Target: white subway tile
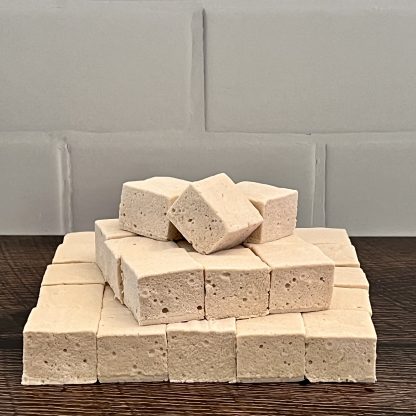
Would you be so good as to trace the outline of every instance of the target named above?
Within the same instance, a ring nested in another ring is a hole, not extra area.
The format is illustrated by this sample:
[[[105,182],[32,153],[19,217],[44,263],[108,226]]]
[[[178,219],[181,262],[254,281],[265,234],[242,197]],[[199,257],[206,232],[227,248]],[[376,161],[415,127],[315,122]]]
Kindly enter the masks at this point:
[[[63,144],[42,133],[0,133],[0,189],[1,193],[0,214],[0,234],[60,234],[64,232],[63,217],[63,181],[62,172]]]
[[[235,181],[247,180],[258,181],[299,190],[299,226],[311,226],[315,178],[315,144],[299,141],[293,136],[286,137],[230,134],[212,134],[201,137],[183,138],[178,135],[149,133],[111,134],[71,133],[68,137],[71,159],[73,194],[72,204],[75,230],[93,229],[93,220],[100,218],[113,218],[117,215],[122,183],[129,180],[136,180],[154,176],[173,176],[190,180],[195,180],[221,172],[226,172]]]
[[[54,2],[41,0],[36,2],[5,2],[0,9],[0,91],[0,130],[78,130],[91,131],[182,130],[188,127],[191,111],[191,83],[193,42],[192,33],[196,30],[192,23],[197,14],[196,7],[188,2]]]
[[[336,0],[246,1],[214,0],[205,2],[206,57],[205,68],[207,130],[212,131],[276,132],[310,133],[325,132],[390,131],[415,130],[416,72],[416,3],[408,0],[387,1],[383,0]]]
[[[378,236],[401,235],[405,236],[416,235],[416,222],[415,218],[416,206],[416,132],[411,141],[400,139],[412,135],[396,133],[394,134],[379,134],[378,140],[374,140],[375,134],[368,138],[366,134],[347,135],[343,140],[342,136],[327,145],[326,202],[326,224],[330,227],[346,227],[351,235]]]

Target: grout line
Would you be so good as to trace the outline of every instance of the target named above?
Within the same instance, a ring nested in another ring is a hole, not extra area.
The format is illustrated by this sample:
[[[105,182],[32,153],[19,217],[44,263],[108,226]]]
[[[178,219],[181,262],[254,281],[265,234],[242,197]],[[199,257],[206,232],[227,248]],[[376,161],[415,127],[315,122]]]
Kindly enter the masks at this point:
[[[68,146],[66,138],[61,136],[57,133],[51,133],[52,140],[55,141],[58,154],[59,192],[60,196],[58,201],[60,213],[60,228],[59,233],[64,234],[71,230],[72,226],[71,199],[70,191],[71,186],[70,173],[70,164]]]
[[[65,136],[63,139],[64,146],[63,147],[63,162],[62,166],[63,184],[63,193],[62,198],[64,218],[64,222],[65,232],[71,232],[73,229],[73,221],[72,198],[72,168],[70,154],[70,147]]]
[[[327,228],[327,214],[326,216],[327,210],[327,179],[328,175],[327,166],[327,160],[328,156],[327,152],[328,148],[327,149],[327,144],[324,144],[324,170],[323,172],[324,176],[323,183],[324,187],[323,192],[323,213],[324,217],[323,226]]]
[[[207,41],[207,36],[206,13],[205,8],[202,11],[202,65],[203,87],[203,129],[206,133],[208,131],[207,124],[207,80],[206,76],[207,70]]]
[[[205,132],[205,93],[204,58],[204,13],[203,9],[198,9],[193,12],[191,24],[191,57],[190,86],[190,109],[189,107],[190,116],[187,130],[191,132]]]
[[[312,214],[312,226],[325,226],[326,222],[326,143],[315,143],[315,167],[314,190],[314,194]]]
[[[414,129],[406,130],[380,130],[344,131],[340,130],[328,131],[316,131],[310,132],[299,130],[292,130],[284,131],[277,129],[275,131],[263,130],[229,130],[207,129],[206,132],[217,134],[240,134],[272,136],[281,135],[290,135],[304,137],[315,138],[319,144],[321,142],[326,142],[329,136],[333,142],[334,136],[343,136],[344,141],[346,136],[368,135],[377,136],[394,135],[401,134],[409,136],[413,136],[416,132]],[[206,48],[204,43],[204,53]],[[377,140],[381,139],[381,137],[375,139]],[[398,139],[389,139],[393,141]],[[204,40],[205,38],[205,31],[204,33]]]

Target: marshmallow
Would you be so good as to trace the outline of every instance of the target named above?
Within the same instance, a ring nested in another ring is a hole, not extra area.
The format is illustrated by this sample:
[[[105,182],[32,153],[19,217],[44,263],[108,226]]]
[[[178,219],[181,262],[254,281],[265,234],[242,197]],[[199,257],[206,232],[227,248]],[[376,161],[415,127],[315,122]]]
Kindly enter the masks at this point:
[[[140,235],[163,241],[180,239],[181,235],[177,230],[170,222],[167,216],[167,212],[170,207],[182,193],[188,185],[188,182],[180,179],[165,177],[154,177],[143,181],[127,182],[123,184],[119,214],[120,226],[123,230],[130,231]]]
[[[220,250],[234,247],[244,241],[264,220],[256,209],[228,176],[224,174],[219,174],[199,181],[191,183],[171,207],[168,212],[168,217],[194,249],[202,254],[209,254]]]
[[[247,239],[248,242],[257,243],[263,243],[276,240],[293,234],[296,225],[298,194],[296,190],[281,188],[265,184],[253,182],[241,182],[236,185],[247,197],[259,212],[263,218],[263,222]]]

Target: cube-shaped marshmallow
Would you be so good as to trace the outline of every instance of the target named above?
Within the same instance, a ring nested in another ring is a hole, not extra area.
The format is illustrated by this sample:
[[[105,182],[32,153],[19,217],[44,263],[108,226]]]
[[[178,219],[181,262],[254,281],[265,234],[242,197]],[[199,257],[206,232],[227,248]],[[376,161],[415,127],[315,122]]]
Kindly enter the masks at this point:
[[[196,182],[191,183],[171,207],[168,212],[168,217],[195,250],[203,254],[209,254],[224,249],[233,247],[244,241],[263,221],[262,217],[244,194],[226,174],[219,174]]]
[[[280,313],[314,311],[328,309],[330,304],[333,287],[334,263],[316,247],[304,242],[300,243],[280,244],[271,241],[270,243],[248,245],[263,261],[271,267],[271,281],[269,305],[269,313]]]
[[[37,307],[46,307],[58,309],[61,307],[75,309],[88,313],[90,309],[101,309],[104,285],[102,284],[73,284],[69,285],[61,285],[41,286],[37,303]]]
[[[237,321],[237,382],[277,382],[300,381],[304,379],[305,367],[305,331],[302,317],[300,313],[290,313],[286,314],[278,314],[262,317]]]
[[[168,379],[167,364],[167,350],[166,325],[139,326],[129,310],[114,298],[114,292],[107,285],[104,293],[103,306],[97,335],[98,377],[99,382],[131,382],[164,381]]]
[[[268,242],[266,246],[277,245],[279,246],[291,244],[302,245],[311,245],[296,235],[292,234],[292,235],[284,237],[280,239]],[[252,247],[260,246],[267,243],[260,244],[252,243],[247,241],[243,243],[243,245],[249,248],[254,248]]]
[[[347,245],[351,244],[349,237],[345,229],[332,228],[318,227],[313,228],[296,228],[293,233],[305,241],[312,244],[340,244]]]
[[[355,288],[359,288],[369,290],[369,283],[364,272],[361,268],[351,267],[335,267],[334,278],[334,287]]]
[[[95,232],[76,232],[67,234],[64,238],[63,243],[58,246],[52,261],[53,264],[74,263],[95,263]]]
[[[100,315],[100,311],[86,315],[84,311],[78,308],[44,308],[33,308],[23,331],[23,369],[22,384],[32,385],[47,384],[80,384],[96,382],[97,378],[96,334]]]
[[[121,254],[128,251],[132,251],[132,255],[143,256],[146,251],[160,251],[172,248],[177,248],[177,245],[173,242],[163,242],[143,237],[135,236],[137,237],[127,237],[120,239],[111,239],[104,242],[103,248],[104,270],[105,270],[104,277],[105,281],[109,284],[115,294],[115,297],[123,303],[124,295],[123,283],[121,269]]]
[[[359,288],[352,288],[334,287],[330,307],[329,309],[336,310],[360,310],[367,311],[371,316],[372,310],[370,302],[368,290]]]
[[[128,251],[121,254],[121,266],[124,290],[124,302],[141,325],[177,322],[204,318],[204,275],[202,266],[193,259],[183,248],[174,248],[161,251],[143,251],[139,256],[136,252]]]
[[[44,286],[57,285],[100,284],[104,284],[104,279],[100,270],[96,264],[92,263],[71,263],[67,264],[52,264],[47,266],[41,285]]]
[[[212,321],[202,320],[171,324],[167,324],[168,352],[168,363],[169,381],[174,382],[236,382],[236,325],[234,317]]]
[[[106,263],[105,258],[105,252],[104,243],[106,240],[123,238],[135,236],[135,234],[131,232],[120,229],[119,220],[118,218],[116,219],[104,219],[95,221],[95,240],[96,258],[96,262],[99,267],[104,275],[106,272],[104,268]]]
[[[95,236],[94,232],[90,231],[81,231],[79,232],[73,232],[65,234],[63,238],[63,243],[72,243],[83,244],[87,244],[89,245],[95,241]]]
[[[188,182],[180,179],[165,177],[155,177],[141,181],[127,182],[123,184],[119,214],[120,227],[125,230],[133,232],[140,235],[163,241],[180,239],[181,235],[175,227],[169,220],[167,216],[167,212],[170,207],[188,186]]]
[[[94,383],[97,379],[97,361],[96,336],[101,312],[103,292],[103,285],[99,284],[85,285],[42,286],[40,296],[37,307],[32,310],[23,332],[23,369],[22,384],[69,384]]]
[[[237,184],[238,188],[247,196],[250,201],[257,209],[263,218],[263,222],[247,239],[248,242],[257,243],[263,243],[276,240],[291,235],[296,227],[298,196],[298,192],[295,190],[277,187],[265,184],[245,181]]]
[[[350,244],[315,244],[325,255],[332,259],[337,267],[360,267],[360,263],[354,246]]]
[[[207,256],[196,252],[190,252],[191,257],[204,267],[205,283],[205,315],[207,319],[217,319],[229,317],[244,318],[267,315],[270,284],[270,268],[257,257],[250,249],[239,246],[232,249],[224,250]]]
[[[377,336],[369,314],[365,311],[349,310],[329,310],[303,314],[306,334],[306,353],[305,357],[306,377],[310,382],[376,382],[376,344]]]

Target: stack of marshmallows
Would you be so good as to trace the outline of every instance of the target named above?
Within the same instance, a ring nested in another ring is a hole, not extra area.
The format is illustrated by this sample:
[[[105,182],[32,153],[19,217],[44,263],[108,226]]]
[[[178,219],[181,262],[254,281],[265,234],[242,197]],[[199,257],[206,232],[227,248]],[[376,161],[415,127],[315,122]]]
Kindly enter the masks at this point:
[[[23,384],[55,384],[107,382],[297,382],[306,379],[312,382],[375,382],[376,333],[372,322],[367,280],[345,230],[324,228],[296,228],[298,191],[252,182],[235,183],[224,173],[194,182],[167,177],[157,177],[123,184],[119,219],[96,220],[94,232],[67,233],[44,275],[37,305],[32,311],[24,329]]]

